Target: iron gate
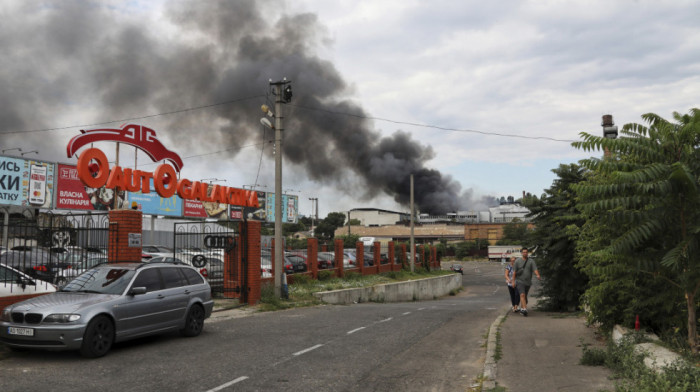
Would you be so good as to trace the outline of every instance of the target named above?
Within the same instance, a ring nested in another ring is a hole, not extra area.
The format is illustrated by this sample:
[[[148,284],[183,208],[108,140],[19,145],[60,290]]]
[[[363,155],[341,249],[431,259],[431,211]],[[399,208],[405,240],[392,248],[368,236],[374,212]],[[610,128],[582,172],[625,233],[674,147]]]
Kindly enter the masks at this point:
[[[115,225],[110,226],[108,214],[56,214],[45,212],[33,214],[24,212],[11,214],[6,209],[7,218],[3,219],[2,234],[2,246],[6,248],[0,258],[0,263],[7,265],[26,273],[35,278],[61,286],[84,270],[97,264],[107,261],[107,252],[113,252],[118,256],[118,248],[108,249],[109,232],[116,229]]]
[[[243,243],[240,230],[237,223],[231,222],[225,222],[236,226],[229,227],[217,222],[188,222],[186,223],[174,223],[174,253],[182,255],[186,258],[185,262],[194,266],[208,279],[214,295],[229,298],[239,298],[242,302],[246,302],[247,284],[245,270],[242,266],[239,247]]]

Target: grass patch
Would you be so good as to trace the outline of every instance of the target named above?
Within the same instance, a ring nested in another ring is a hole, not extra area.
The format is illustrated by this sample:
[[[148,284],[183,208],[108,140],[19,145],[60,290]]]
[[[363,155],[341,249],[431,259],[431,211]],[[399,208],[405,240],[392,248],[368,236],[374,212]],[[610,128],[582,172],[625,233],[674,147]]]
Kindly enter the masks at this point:
[[[616,378],[616,392],[651,392],[658,391],[677,392],[695,390],[700,384],[700,368],[686,361],[678,361],[664,368],[662,372],[658,373],[647,368],[643,362],[645,355],[634,352],[635,338],[626,338],[619,344],[609,341],[606,348],[590,348],[590,345],[582,343],[583,353],[581,364],[588,365],[606,366],[613,372]]]

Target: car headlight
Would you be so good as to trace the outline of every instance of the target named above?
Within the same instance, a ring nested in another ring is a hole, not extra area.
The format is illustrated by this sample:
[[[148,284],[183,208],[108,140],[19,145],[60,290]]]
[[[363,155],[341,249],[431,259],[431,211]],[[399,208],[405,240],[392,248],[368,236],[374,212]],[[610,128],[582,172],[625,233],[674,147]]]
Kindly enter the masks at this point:
[[[77,321],[82,317],[78,314],[50,314],[44,318],[43,323],[68,323]]]
[[[0,317],[0,321],[10,322],[11,320],[11,313],[9,309],[4,309],[1,314]]]

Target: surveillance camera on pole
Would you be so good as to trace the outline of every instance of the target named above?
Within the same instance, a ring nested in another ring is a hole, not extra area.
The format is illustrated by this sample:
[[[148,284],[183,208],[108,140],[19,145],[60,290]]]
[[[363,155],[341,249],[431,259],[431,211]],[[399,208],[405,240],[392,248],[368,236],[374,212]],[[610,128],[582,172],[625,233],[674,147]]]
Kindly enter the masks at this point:
[[[616,139],[618,135],[618,128],[614,124],[613,120],[613,116],[609,114],[602,116],[603,137],[611,139]]]

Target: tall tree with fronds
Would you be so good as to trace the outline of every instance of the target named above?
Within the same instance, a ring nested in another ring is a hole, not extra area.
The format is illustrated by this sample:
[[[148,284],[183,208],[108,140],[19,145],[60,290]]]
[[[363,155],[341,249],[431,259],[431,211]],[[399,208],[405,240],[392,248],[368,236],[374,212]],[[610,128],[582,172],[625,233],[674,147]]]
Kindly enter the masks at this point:
[[[597,252],[609,255],[629,264],[635,264],[638,271],[666,282],[682,290],[686,301],[688,343],[693,354],[698,352],[697,318],[697,297],[700,281],[700,109],[692,109],[687,115],[673,114],[675,122],[670,122],[653,113],[642,115],[645,125],[635,123],[624,125],[619,139],[610,139],[581,132],[583,141],[572,143],[575,147],[585,150],[607,150],[609,154],[608,158],[582,160],[581,165],[599,175],[597,182],[584,182],[574,187],[582,199],[578,206],[584,212],[625,228],[623,232]]]
[[[523,204],[531,210],[532,222],[536,228],[530,237],[538,246],[537,255],[537,265],[543,279],[541,292],[544,298],[541,302],[546,307],[553,310],[566,310],[578,307],[580,297],[586,289],[587,277],[575,265],[575,254],[576,242],[580,228],[586,222],[576,207],[576,196],[571,187],[583,180],[583,170],[579,165],[573,164],[567,165],[563,164],[552,170],[557,176],[552,185],[539,199],[532,197],[523,199]]]

